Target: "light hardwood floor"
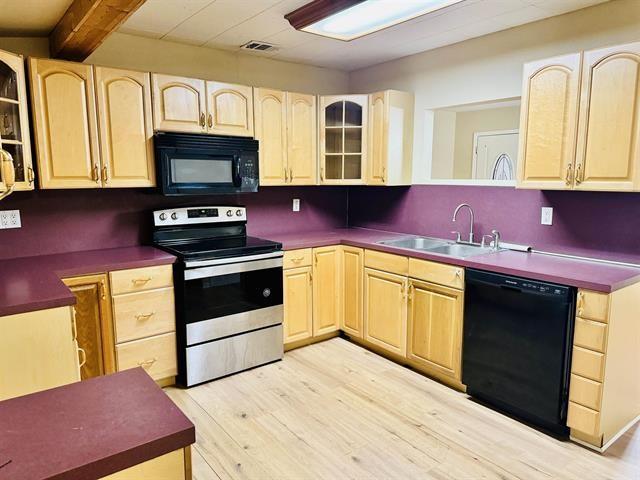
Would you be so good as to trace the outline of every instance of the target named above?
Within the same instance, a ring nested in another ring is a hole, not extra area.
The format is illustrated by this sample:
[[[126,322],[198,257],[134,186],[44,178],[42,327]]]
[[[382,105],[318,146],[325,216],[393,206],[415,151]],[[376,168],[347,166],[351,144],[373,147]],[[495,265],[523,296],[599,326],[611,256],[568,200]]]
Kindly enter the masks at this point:
[[[634,427],[603,456],[574,444],[556,440],[472,401],[466,396],[342,339],[336,338],[286,353],[283,361],[187,390],[169,388],[165,391],[196,425],[197,441],[193,450],[194,479],[457,479],[533,479],[610,480],[640,479],[640,428]]]

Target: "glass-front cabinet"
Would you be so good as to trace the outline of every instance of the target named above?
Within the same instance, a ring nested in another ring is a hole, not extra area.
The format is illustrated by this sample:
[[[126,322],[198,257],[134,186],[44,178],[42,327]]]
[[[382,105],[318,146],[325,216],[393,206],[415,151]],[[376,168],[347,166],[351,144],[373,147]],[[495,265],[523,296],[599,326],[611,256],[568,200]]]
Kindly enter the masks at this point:
[[[13,160],[15,171],[15,183],[14,190],[32,190],[34,186],[34,173],[32,165],[25,81],[23,57],[0,50],[0,148],[10,154]],[[3,178],[0,182],[0,191],[6,190]]]
[[[320,96],[320,184],[361,184],[365,182],[366,173],[368,116],[367,112],[368,102],[368,95],[346,95],[342,96]]]

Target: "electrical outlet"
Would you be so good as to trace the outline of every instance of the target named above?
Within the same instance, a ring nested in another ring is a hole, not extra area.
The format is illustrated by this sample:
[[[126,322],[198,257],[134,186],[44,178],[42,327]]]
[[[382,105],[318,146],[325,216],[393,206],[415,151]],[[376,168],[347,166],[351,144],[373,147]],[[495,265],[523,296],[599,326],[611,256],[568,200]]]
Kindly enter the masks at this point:
[[[0,228],[3,229],[21,228],[21,221],[20,214],[19,210],[7,210],[3,211],[0,211]]]
[[[544,225],[552,225],[553,223],[553,208],[551,207],[542,207],[541,212],[541,224]]]
[[[300,210],[300,199],[294,198],[293,201],[292,210],[295,212],[299,212]]]

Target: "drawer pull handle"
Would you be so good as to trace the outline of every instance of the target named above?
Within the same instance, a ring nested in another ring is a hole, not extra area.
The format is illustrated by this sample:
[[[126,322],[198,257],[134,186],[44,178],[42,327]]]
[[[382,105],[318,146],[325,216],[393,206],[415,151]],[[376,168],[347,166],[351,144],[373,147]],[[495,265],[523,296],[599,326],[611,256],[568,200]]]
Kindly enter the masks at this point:
[[[150,312],[150,313],[134,315],[137,320],[147,320],[153,316],[154,314],[155,316],[155,312]]]
[[[291,261],[295,263],[300,263],[303,259],[304,261],[304,257],[299,257],[295,258],[291,258]]]
[[[81,354],[82,360],[79,364],[79,368],[81,368],[85,365],[87,361],[87,357],[86,352],[83,348],[79,347],[77,349],[80,354]]]
[[[154,358],[138,362],[138,365],[146,369],[151,367],[157,360],[158,359],[154,357]]]
[[[144,278],[140,278],[132,279],[132,283],[135,285],[145,284],[151,281],[151,277],[148,277]]]

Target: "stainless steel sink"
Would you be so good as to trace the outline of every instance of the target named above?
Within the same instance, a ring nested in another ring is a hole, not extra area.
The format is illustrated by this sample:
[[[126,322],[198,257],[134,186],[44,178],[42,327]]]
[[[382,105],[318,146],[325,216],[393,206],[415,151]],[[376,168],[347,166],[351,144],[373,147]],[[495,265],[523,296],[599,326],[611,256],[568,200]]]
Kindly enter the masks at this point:
[[[378,244],[417,251],[432,253],[459,258],[463,258],[495,252],[494,248],[471,244],[457,243],[441,239],[426,237],[412,237],[404,237],[391,240],[385,240],[377,242]]]

